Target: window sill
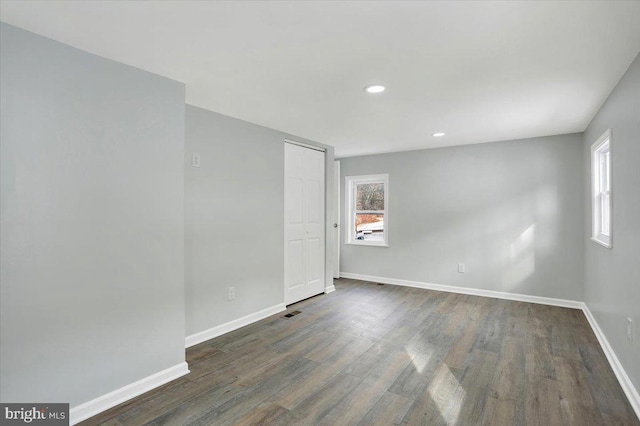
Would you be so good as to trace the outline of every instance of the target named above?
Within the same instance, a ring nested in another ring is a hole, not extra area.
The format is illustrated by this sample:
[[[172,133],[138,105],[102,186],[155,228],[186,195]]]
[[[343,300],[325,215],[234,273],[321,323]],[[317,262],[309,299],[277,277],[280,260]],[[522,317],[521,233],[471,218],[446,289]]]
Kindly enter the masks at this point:
[[[606,248],[611,249],[612,247],[612,245],[604,242],[594,237],[589,238],[594,242]]]
[[[389,246],[388,244],[360,242],[345,242],[346,245],[363,246],[381,247],[385,247],[388,248]]]

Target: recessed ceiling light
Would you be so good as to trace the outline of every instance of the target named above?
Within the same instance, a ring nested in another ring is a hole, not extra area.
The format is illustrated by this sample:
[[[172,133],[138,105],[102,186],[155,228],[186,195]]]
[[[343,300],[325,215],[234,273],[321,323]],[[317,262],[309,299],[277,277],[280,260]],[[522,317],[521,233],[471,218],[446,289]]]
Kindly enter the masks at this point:
[[[376,93],[380,93],[384,91],[385,89],[385,87],[381,85],[370,85],[366,87],[365,86],[364,90],[369,93],[375,94]]]
[[[433,133],[432,136],[435,137],[441,137],[445,135],[445,133],[443,132],[436,132],[438,133]]]

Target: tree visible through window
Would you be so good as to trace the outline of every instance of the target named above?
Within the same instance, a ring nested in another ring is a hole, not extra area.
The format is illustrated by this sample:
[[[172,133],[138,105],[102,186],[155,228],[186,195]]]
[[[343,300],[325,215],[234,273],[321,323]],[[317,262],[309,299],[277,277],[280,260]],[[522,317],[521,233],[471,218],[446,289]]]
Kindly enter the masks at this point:
[[[356,239],[370,241],[384,241],[384,183],[369,183],[365,184],[356,184],[356,206],[355,223]]]
[[[348,237],[347,242],[356,244],[377,245],[387,245],[387,239],[385,221],[387,217],[387,200],[388,194],[387,189],[388,175],[372,175],[368,176],[355,176],[346,178],[348,200],[346,204],[348,208]]]

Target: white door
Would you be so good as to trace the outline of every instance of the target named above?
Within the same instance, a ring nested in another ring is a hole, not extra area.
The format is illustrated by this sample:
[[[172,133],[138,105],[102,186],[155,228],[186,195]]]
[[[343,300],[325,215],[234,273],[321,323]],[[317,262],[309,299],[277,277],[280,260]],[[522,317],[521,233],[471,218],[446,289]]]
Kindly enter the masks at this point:
[[[325,250],[324,224],[325,178],[325,157],[323,152],[285,142],[285,301],[287,305],[324,292]]]
[[[333,225],[334,239],[334,248],[333,253],[334,257],[333,262],[333,274],[334,278],[340,278],[340,227],[341,223],[340,218],[340,161],[334,161],[334,221]]]

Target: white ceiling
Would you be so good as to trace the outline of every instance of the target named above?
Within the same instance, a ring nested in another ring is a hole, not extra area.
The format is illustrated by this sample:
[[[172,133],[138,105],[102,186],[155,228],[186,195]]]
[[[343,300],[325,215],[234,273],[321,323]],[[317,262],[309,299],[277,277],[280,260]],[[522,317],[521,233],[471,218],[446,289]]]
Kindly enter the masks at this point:
[[[187,86],[187,103],[334,146],[338,156],[344,156],[504,140],[583,131],[640,49],[640,2],[400,2],[317,2],[55,1],[1,1],[0,17],[3,21],[93,53],[184,82]],[[371,95],[363,91],[364,86],[379,82],[388,88],[383,94]],[[432,132],[447,132],[444,138],[431,137]]]

